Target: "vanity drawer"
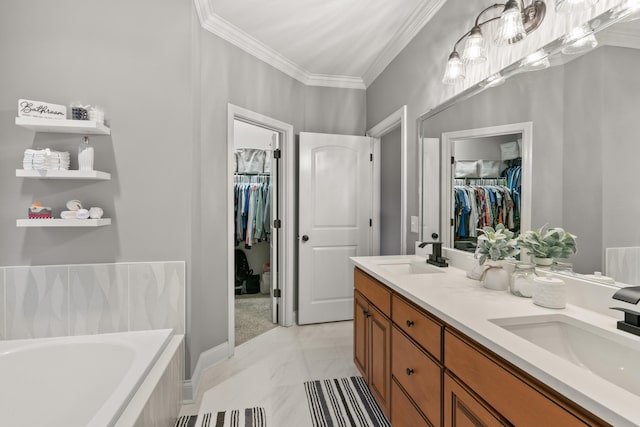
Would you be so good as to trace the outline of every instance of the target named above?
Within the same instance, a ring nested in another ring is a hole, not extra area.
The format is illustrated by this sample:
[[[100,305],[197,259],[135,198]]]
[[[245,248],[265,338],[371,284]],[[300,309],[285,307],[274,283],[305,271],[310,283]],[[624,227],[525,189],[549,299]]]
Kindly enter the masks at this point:
[[[422,312],[417,308],[394,294],[392,301],[392,321],[396,324],[408,335],[421,345],[437,359],[442,360],[441,354],[442,332],[442,325],[433,320]]]
[[[433,425],[441,426],[441,396],[442,370],[438,364],[434,361],[398,329],[395,325],[392,329],[392,375],[403,388]],[[392,405],[392,414],[397,409]]]
[[[456,335],[447,330],[444,335],[444,358],[446,368],[479,395],[511,423],[518,426],[561,426],[566,427],[575,426],[600,425],[581,420],[572,410],[570,406],[561,405],[553,401],[554,396],[534,388],[529,380],[513,368],[506,365],[501,366],[502,362],[494,355],[486,354]]]
[[[379,282],[357,268],[354,268],[354,285],[356,290],[357,290],[383,313],[388,317],[390,316],[391,306],[391,291]]]
[[[391,392],[392,400],[392,405],[391,422],[392,426],[430,427],[433,426],[427,422],[402,390],[395,380],[393,380]]]

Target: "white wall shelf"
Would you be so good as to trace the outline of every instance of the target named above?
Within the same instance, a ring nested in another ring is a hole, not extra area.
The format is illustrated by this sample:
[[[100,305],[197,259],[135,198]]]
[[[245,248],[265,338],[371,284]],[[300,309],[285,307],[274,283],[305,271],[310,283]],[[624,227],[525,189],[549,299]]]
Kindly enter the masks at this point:
[[[96,227],[111,225],[111,218],[93,219],[60,219],[45,219],[16,219],[16,227]]]
[[[110,135],[111,131],[110,128],[101,123],[95,121],[83,120],[51,119],[46,119],[30,117],[16,117],[15,122],[16,125],[38,132],[61,133],[75,134],[92,135]]]
[[[111,174],[106,172],[96,171],[64,170],[32,170],[16,169],[16,177],[46,179],[95,180],[111,180]]]

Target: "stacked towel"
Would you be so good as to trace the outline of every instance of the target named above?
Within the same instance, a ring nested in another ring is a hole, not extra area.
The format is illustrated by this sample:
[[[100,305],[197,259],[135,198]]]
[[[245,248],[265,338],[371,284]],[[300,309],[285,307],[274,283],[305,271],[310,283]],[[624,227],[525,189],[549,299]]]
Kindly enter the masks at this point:
[[[23,169],[28,170],[68,170],[70,165],[70,156],[69,152],[60,152],[48,149],[39,150],[27,149],[24,154],[23,161]]]

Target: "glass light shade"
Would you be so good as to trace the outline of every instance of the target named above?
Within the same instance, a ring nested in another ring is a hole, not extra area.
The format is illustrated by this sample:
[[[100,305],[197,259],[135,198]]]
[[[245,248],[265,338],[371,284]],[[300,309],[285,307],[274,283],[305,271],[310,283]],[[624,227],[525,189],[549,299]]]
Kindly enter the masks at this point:
[[[527,56],[522,62],[522,67],[529,71],[544,69],[550,67],[550,62],[548,57],[548,53],[542,49],[534,52]]]
[[[488,77],[484,85],[485,87],[489,88],[498,86],[504,83],[506,80],[499,72]]]
[[[556,0],[556,6],[555,8],[558,13],[568,13],[577,12],[581,11],[586,10],[597,4],[599,0]]]
[[[496,33],[495,43],[500,46],[517,43],[525,38],[526,34],[523,23],[523,18],[519,7],[517,1],[508,1],[498,23],[498,27]]]
[[[584,26],[579,26],[570,31],[564,41],[564,45],[561,50],[563,54],[577,54],[584,53],[596,47],[598,43],[592,31]]]
[[[471,31],[470,35],[467,37],[462,55],[462,61],[466,64],[480,63],[486,60],[485,40],[479,27],[474,27]]]
[[[640,17],[638,13],[640,10],[640,0],[624,0],[619,6],[615,8],[613,16],[616,18],[620,18],[624,17],[628,21],[635,20]]]
[[[464,71],[464,65],[457,52],[454,51],[450,54],[443,79],[443,83],[448,85],[452,85],[457,83],[463,80],[465,76]]]

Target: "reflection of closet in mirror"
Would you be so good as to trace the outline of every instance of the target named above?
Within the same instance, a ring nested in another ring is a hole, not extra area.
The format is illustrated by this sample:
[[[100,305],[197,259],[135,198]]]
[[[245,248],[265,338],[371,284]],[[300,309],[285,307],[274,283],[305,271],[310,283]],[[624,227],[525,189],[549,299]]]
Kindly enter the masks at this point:
[[[531,123],[523,123],[511,125],[442,133],[443,147],[443,220],[442,229],[446,231],[443,236],[446,246],[468,252],[474,252],[477,244],[478,230],[488,226],[495,228],[498,224],[502,224],[518,235],[523,228],[523,220],[528,222],[528,215],[523,213],[523,156],[528,157],[525,153],[530,153],[531,135]]]

